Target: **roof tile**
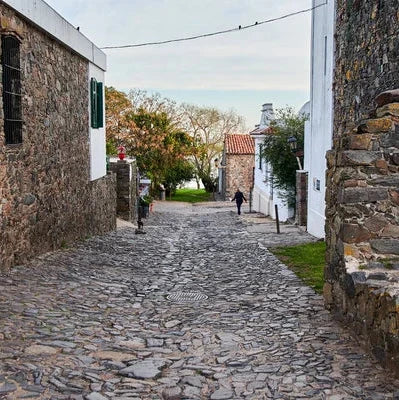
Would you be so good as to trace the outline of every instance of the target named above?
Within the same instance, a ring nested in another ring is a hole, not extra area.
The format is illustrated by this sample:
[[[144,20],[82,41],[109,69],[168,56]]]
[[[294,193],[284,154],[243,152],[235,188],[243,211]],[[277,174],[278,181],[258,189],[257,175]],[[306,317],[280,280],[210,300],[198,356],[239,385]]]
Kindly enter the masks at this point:
[[[246,134],[231,134],[226,136],[225,145],[227,154],[255,154],[255,148],[254,139],[250,135]]]

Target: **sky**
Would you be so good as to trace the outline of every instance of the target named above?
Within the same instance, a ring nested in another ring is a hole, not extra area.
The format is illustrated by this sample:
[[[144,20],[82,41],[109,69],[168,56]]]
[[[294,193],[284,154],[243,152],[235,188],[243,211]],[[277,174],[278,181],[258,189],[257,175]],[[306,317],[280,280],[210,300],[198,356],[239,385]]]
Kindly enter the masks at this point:
[[[108,66],[106,84],[124,91],[135,88],[145,89],[150,92],[157,92],[178,102],[185,102],[206,106],[214,106],[222,110],[233,109],[245,118],[248,129],[259,123],[261,104],[272,102],[276,108],[292,106],[298,110],[309,99],[311,14],[307,13],[287,19],[224,35],[184,42],[139,48],[106,50]],[[311,7],[311,0],[66,0],[45,0],[51,6],[99,47],[130,44],[171,39],[201,34],[247,25]]]

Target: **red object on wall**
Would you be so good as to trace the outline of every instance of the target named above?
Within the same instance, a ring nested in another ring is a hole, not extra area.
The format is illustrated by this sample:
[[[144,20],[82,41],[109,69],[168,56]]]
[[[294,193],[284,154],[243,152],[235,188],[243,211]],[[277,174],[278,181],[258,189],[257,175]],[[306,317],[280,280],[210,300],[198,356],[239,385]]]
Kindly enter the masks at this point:
[[[124,159],[126,155],[126,150],[124,146],[119,146],[118,149],[118,156],[120,160],[124,160]]]

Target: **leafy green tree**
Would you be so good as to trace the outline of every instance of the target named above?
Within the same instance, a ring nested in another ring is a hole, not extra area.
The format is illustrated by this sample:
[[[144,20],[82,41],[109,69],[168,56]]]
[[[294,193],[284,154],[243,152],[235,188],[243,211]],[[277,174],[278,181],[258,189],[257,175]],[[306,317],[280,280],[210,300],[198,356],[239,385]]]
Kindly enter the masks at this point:
[[[262,153],[262,157],[271,165],[273,173],[273,185],[280,192],[282,196],[287,198],[288,204],[292,206],[295,205],[296,183],[296,171],[298,167],[297,161],[295,155],[290,148],[288,141],[289,137],[295,137],[297,141],[297,148],[303,151],[304,145],[304,127],[307,116],[298,114],[294,112],[293,108],[289,107],[277,110],[276,114],[276,118],[271,125],[271,133],[265,137]]]
[[[194,167],[192,163],[185,159],[180,160],[175,160],[177,161],[165,171],[164,178],[164,182],[167,194],[171,195],[174,194],[178,186],[178,185],[182,184],[187,181],[191,180],[194,176]]]
[[[141,108],[130,116],[135,127],[131,132],[130,139],[126,146],[128,153],[136,157],[138,166],[141,171],[145,171],[153,181],[155,187],[162,183],[170,187],[173,187],[182,181],[192,179],[192,173],[188,173],[193,170],[186,165],[190,162],[186,159],[194,154],[194,148],[192,138],[185,132],[175,127],[171,120],[165,112],[148,112]]]

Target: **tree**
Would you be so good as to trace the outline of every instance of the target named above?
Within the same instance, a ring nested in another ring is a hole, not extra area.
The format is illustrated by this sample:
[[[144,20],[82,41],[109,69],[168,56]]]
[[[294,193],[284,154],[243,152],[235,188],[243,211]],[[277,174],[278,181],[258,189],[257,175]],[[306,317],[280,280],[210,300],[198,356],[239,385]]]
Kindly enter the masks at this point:
[[[175,101],[162,97],[159,93],[149,94],[145,91],[137,89],[130,91],[128,95],[111,87],[106,89],[107,133],[108,149],[113,149],[122,143],[126,148],[128,153],[136,157],[140,169],[149,173],[156,183],[164,182],[172,188],[182,181],[183,177],[191,177],[193,169],[188,167],[188,158],[193,164],[197,182],[202,181],[206,189],[210,192],[215,188],[216,180],[212,175],[213,163],[215,158],[219,158],[222,152],[224,139],[228,134],[245,129],[242,118],[233,111],[223,112],[211,107],[201,107],[185,104],[179,106]]]
[[[296,159],[290,148],[288,141],[289,137],[295,137],[297,141],[297,145],[298,149],[303,149],[304,143],[304,126],[307,116],[296,114],[292,108],[289,107],[277,110],[275,121],[272,122],[271,127],[272,134],[267,135],[264,141],[262,156],[271,166],[273,171],[273,184],[287,199],[289,205],[295,205],[296,181],[296,171],[298,167]]]
[[[164,180],[166,190],[171,196],[176,190],[177,186],[183,183],[192,179],[194,175],[194,166],[190,161],[185,159],[180,159],[182,160],[177,160],[165,171]]]
[[[131,118],[130,117],[133,110],[132,104],[126,94],[111,87],[105,87],[106,111],[106,129],[107,151],[115,152],[116,147],[123,143],[125,146],[130,139],[132,131],[135,127]]]
[[[137,113],[140,109],[150,113],[165,113],[169,118],[171,124],[175,126],[180,126],[181,121],[182,117],[182,112],[181,108],[175,101],[168,98],[164,97],[159,93],[150,94],[146,91],[137,88],[129,91],[128,96],[133,108],[133,111]]]
[[[220,158],[223,149],[223,145],[226,135],[244,130],[243,118],[232,111],[224,112],[212,107],[203,107],[187,104],[182,104],[182,118],[181,122],[184,129],[192,136],[197,152],[193,155],[197,185],[200,179],[208,192],[212,192],[215,187],[215,178],[212,177],[212,166],[215,158]]]
[[[158,94],[150,95],[145,91],[133,90],[128,95],[109,86],[106,90],[106,115],[107,137],[107,154],[115,154],[117,146],[124,145],[128,154],[136,157],[139,169],[151,178],[155,187],[160,183],[164,183],[166,187],[173,191],[180,182],[192,179],[194,170],[187,158],[194,154],[194,148],[192,138],[179,127],[177,105],[171,100],[163,98]]]
[[[147,112],[143,108],[134,113],[131,113],[130,117],[135,127],[131,132],[129,143],[126,147],[128,152],[136,157],[138,166],[141,171],[145,171],[153,181],[155,188],[158,184],[163,183],[172,190],[179,183],[184,180],[188,180],[192,178],[192,169],[187,166],[188,163],[187,158],[195,153],[192,138],[185,132],[175,127],[166,113],[162,112]]]

